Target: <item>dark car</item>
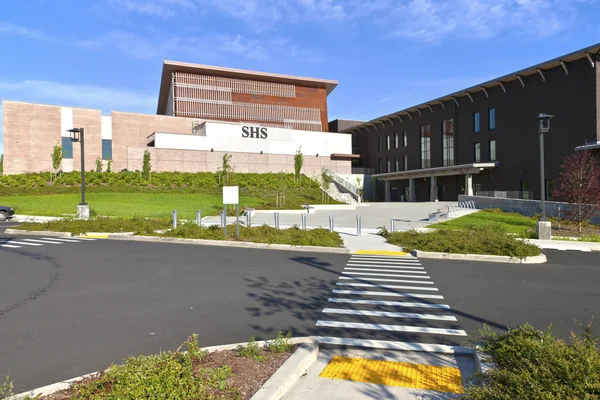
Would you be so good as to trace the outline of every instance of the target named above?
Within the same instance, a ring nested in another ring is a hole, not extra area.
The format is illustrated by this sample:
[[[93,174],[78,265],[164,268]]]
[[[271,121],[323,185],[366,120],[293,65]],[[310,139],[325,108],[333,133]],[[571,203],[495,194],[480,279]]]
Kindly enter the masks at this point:
[[[5,221],[12,218],[14,214],[14,209],[13,207],[5,206],[0,205],[0,221]]]

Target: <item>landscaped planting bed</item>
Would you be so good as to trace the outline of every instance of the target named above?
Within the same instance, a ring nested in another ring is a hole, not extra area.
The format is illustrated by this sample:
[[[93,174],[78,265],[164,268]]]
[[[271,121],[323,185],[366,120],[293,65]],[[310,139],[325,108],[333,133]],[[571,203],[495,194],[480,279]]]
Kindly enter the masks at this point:
[[[132,218],[100,217],[96,217],[88,220],[70,219],[62,219],[38,223],[39,222],[26,222],[12,229],[36,231],[70,232],[74,235],[84,234],[91,232],[113,233],[130,232],[138,234],[145,234],[152,233],[157,230],[167,229],[171,227],[171,221],[168,219],[153,219],[136,217]]]
[[[524,258],[541,254],[539,247],[519,239],[512,235],[508,235],[504,229],[497,227],[485,227],[464,231],[447,230],[441,229],[429,232],[408,231],[404,232],[382,233],[389,243],[402,247],[406,251],[410,252],[417,250],[428,252],[437,252],[459,254],[479,254],[505,256]]]

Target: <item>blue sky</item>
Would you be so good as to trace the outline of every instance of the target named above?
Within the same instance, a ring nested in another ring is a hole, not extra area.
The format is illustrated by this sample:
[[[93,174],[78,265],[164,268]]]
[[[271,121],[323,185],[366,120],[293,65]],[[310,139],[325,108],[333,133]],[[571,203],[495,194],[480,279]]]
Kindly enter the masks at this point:
[[[329,118],[371,119],[596,43],[600,41],[600,0],[101,0],[36,0],[18,1],[0,0],[0,99],[16,100],[103,109],[108,114],[112,110],[155,113],[162,63],[165,59],[339,80],[339,86],[329,97]]]

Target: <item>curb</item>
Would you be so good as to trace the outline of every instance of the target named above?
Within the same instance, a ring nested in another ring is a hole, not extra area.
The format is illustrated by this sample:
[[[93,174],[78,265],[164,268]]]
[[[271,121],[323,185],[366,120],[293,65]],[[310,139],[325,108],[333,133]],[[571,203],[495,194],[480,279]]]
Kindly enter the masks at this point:
[[[319,346],[317,342],[311,341],[300,345],[299,347],[285,362],[261,387],[251,398],[251,400],[279,400],[289,390],[317,359],[319,351]]]
[[[539,264],[547,262],[546,254],[541,254],[537,256],[527,257],[522,259],[515,257],[505,256],[489,255],[467,254],[456,254],[436,252],[425,252],[418,250],[413,250],[411,254],[416,257],[420,258],[433,259],[458,260],[486,262],[522,264]]]
[[[214,246],[231,247],[274,250],[293,251],[318,252],[323,253],[346,254],[350,254],[351,250],[344,248],[323,247],[315,246],[298,246],[283,244],[274,244],[243,242],[237,242],[221,240],[193,239],[149,236],[123,236],[110,234],[107,239],[118,240],[123,240],[144,242],[167,243],[188,244],[195,245]]]
[[[487,354],[482,352],[480,347],[478,345],[473,354],[476,367],[478,372],[486,374],[488,371],[496,366],[492,361],[485,361],[489,359],[489,357]]]
[[[291,360],[298,363],[302,363],[304,369],[306,370],[311,363],[316,359],[318,352],[318,343],[316,346],[312,337],[300,337],[288,339],[291,344],[300,344],[300,346],[263,386],[263,387],[270,383],[273,378],[277,375],[279,380],[282,380],[281,385],[285,385],[282,394],[297,380],[300,375],[296,377],[288,378],[289,373],[288,370],[293,369],[290,364],[286,366]],[[33,397],[40,396],[47,396],[59,391],[64,390],[69,388],[71,384],[80,380],[93,377],[99,373],[98,371],[45,386],[11,396],[4,400],[19,400],[27,396]],[[248,342],[239,343],[206,347],[200,349],[210,353],[218,351],[234,350],[239,346],[246,346]],[[315,351],[314,359],[307,364],[308,357],[295,356],[304,345],[314,346],[317,350],[311,349],[310,356]],[[260,347],[274,341],[273,340],[258,341],[254,343]],[[275,392],[279,393],[279,388],[270,388]],[[281,375],[279,371],[286,367],[286,369]],[[261,397],[261,399],[267,399],[272,397]],[[255,396],[263,389],[261,387]],[[269,390],[265,388],[265,394]],[[279,399],[279,397],[273,397],[273,399]],[[287,382],[291,380],[291,384]]]
[[[43,231],[31,231],[27,230],[11,229],[9,228],[5,230],[6,235],[7,234],[22,234],[36,236],[44,236],[67,237],[72,237],[72,236],[71,232],[65,232]]]

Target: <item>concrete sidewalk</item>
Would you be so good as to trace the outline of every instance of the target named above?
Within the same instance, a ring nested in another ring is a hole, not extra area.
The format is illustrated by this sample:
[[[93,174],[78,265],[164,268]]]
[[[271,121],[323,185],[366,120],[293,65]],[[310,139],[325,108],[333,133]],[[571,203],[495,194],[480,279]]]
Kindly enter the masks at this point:
[[[543,249],[556,250],[567,250],[588,252],[595,251],[600,251],[600,243],[594,242],[567,241],[563,240],[547,240],[529,239],[525,239],[530,243],[534,244]]]
[[[321,349],[317,359],[308,370],[282,398],[284,400],[310,400],[314,399],[347,400],[390,399],[421,399],[438,400],[459,398],[469,377],[476,371],[476,366],[472,355],[455,355],[431,353],[356,349]]]

